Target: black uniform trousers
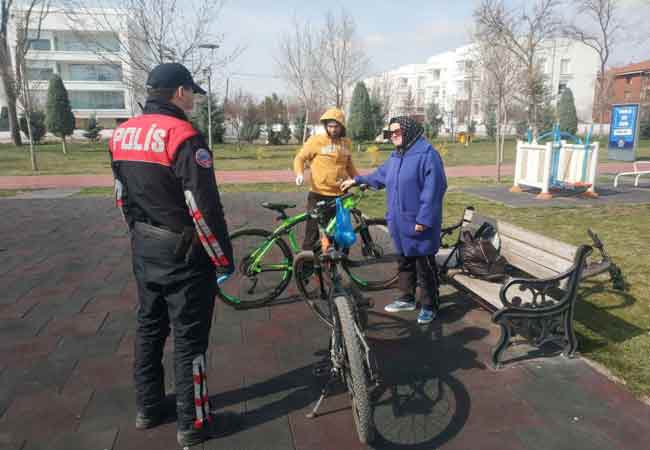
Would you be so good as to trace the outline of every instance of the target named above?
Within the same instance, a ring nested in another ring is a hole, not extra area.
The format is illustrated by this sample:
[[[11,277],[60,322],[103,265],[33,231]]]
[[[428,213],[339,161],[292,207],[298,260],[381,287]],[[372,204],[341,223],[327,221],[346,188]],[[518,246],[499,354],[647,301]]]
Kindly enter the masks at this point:
[[[170,333],[170,323],[174,333],[174,370],[178,425],[179,430],[191,429],[196,418],[194,395],[193,362],[197,357],[204,355],[207,349],[216,291],[216,277],[214,267],[200,244],[195,244],[186,255],[178,255],[179,234],[145,224],[136,222],[131,235],[134,274],[137,282],[138,294],[137,325],[136,332],[134,374],[136,389],[136,403],[139,411],[145,412],[159,408],[165,394],[164,372],[162,362],[164,344]]]
[[[306,222],[305,237],[302,247],[303,250],[313,250],[314,247],[319,240],[319,233],[318,222],[314,219],[310,217]],[[338,196],[328,196],[310,191],[307,198],[307,210],[308,212],[315,208],[317,203],[322,200],[329,201],[335,200]],[[328,211],[328,222],[337,213],[335,207]]]
[[[419,285],[421,289],[420,300],[422,305],[437,311],[439,307],[439,284],[438,273],[435,259],[435,255],[419,256],[407,256],[401,255],[398,259],[398,288],[404,295],[414,297],[416,292],[416,287]]]

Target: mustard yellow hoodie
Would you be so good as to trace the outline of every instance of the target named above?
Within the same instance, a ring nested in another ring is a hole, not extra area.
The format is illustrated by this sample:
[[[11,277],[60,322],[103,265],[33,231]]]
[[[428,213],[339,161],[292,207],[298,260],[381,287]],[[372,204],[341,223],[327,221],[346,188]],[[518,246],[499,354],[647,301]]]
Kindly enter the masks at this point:
[[[294,171],[296,175],[303,175],[305,162],[310,162],[311,180],[311,191],[328,196],[337,196],[343,193],[339,186],[341,181],[359,174],[352,161],[351,153],[352,143],[350,139],[344,137],[333,140],[326,133],[309,137],[294,159]],[[345,121],[344,113],[336,108],[331,108],[324,113],[320,120],[324,122],[334,119],[344,127]]]

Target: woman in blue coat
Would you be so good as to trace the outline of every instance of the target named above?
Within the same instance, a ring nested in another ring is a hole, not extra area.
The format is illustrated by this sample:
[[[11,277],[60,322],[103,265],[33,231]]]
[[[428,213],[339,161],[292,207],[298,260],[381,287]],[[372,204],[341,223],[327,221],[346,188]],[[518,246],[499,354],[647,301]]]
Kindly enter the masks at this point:
[[[399,254],[399,288],[402,293],[394,302],[386,306],[385,310],[389,312],[412,311],[416,309],[415,294],[417,283],[421,286],[422,308],[418,316],[418,323],[429,323],[434,319],[438,302],[438,282],[435,255],[439,249],[443,198],[447,188],[446,178],[442,161],[438,153],[424,137],[422,127],[413,119],[403,116],[391,118],[389,125],[390,138],[396,149],[385,163],[371,174],[344,181],[341,187],[346,189],[355,184],[367,184],[376,189],[387,188],[387,212],[386,217],[390,233]]]

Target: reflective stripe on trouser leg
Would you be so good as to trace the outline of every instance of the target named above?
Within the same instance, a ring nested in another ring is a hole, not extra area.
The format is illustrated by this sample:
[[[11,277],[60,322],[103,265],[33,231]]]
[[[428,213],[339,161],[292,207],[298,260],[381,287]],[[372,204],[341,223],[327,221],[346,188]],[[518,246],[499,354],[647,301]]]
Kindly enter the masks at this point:
[[[195,413],[196,415],[194,425],[195,429],[202,429],[205,420],[210,421],[210,408],[207,387],[207,376],[205,370],[206,363],[205,360],[205,355],[198,355],[192,362],[192,367],[194,390]]]

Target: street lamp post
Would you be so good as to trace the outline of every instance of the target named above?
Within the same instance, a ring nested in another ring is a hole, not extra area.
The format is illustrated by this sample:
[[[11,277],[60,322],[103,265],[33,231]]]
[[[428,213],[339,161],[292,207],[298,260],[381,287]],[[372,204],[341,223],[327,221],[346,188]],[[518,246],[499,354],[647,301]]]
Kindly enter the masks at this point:
[[[212,136],[213,132],[212,125],[212,111],[211,102],[212,98],[211,85],[211,66],[214,52],[219,46],[215,44],[201,44],[198,48],[208,49],[211,51],[210,60],[208,66],[203,72],[207,75],[208,85],[208,143],[211,152],[213,148],[212,146],[213,144]]]

